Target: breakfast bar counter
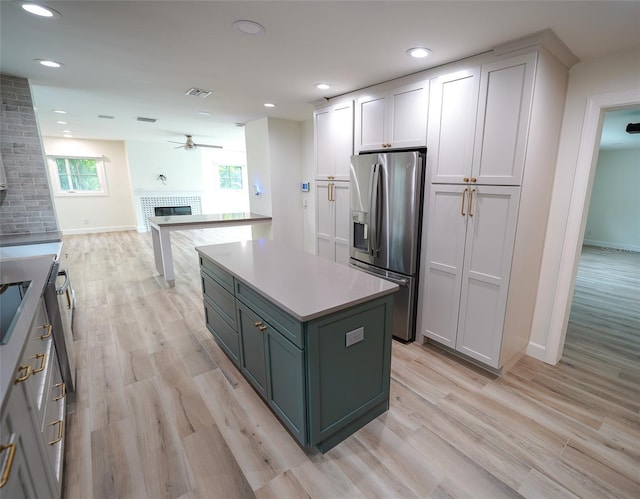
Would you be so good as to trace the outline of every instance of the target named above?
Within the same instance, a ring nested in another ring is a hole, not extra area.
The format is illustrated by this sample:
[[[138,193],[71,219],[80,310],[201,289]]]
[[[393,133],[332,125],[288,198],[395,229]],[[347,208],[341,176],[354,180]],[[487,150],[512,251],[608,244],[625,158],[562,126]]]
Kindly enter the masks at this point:
[[[151,229],[156,269],[165,279],[172,288],[175,284],[175,277],[170,237],[170,232],[177,230],[190,230],[212,228],[227,226],[237,226],[271,222],[272,217],[254,213],[247,212],[243,213],[204,214],[192,215],[181,215],[148,217]]]
[[[348,267],[288,247],[270,240],[259,240],[197,247],[200,263],[206,325],[218,344],[302,447],[327,451],[389,408],[393,295],[398,289],[397,285]]]

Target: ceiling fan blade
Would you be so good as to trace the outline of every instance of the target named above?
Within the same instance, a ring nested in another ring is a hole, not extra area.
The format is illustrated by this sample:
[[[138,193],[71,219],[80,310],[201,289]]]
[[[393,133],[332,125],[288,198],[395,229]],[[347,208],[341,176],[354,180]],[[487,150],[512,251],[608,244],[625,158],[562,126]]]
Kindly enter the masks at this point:
[[[195,146],[200,147],[216,148],[220,149],[224,148],[222,147],[224,146],[214,145],[198,144],[194,144]]]
[[[184,141],[181,142],[168,140],[167,142],[171,143],[175,143],[184,145]]]

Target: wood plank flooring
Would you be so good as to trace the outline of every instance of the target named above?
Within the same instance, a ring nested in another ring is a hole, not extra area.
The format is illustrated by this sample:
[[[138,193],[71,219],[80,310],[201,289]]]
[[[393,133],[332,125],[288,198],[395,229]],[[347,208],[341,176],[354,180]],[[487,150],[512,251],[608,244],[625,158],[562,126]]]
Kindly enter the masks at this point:
[[[500,379],[430,346],[393,344],[391,409],[327,453],[305,452],[296,444],[215,343],[204,325],[197,257],[193,247],[239,236],[212,229],[172,233],[176,273],[176,288],[168,288],[154,268],[150,234],[127,232],[64,237],[64,252],[78,300],[73,348],[78,359],[77,392],[69,408],[63,497],[87,499],[120,498],[359,498],[640,497],[640,255],[587,249],[579,272],[564,358],[556,367],[525,357]]]

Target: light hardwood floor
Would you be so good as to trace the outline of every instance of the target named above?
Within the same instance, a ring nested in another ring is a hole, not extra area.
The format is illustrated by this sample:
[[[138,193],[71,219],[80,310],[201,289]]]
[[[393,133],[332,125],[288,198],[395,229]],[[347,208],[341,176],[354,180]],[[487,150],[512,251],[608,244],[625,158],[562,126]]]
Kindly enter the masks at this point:
[[[526,357],[500,379],[427,345],[393,343],[391,409],[324,455],[301,450],[214,342],[204,325],[197,257],[193,246],[224,240],[224,234],[215,230],[172,233],[177,278],[175,288],[169,288],[154,270],[150,235],[130,232],[64,237],[64,250],[77,296],[74,349],[78,359],[77,392],[68,417],[64,491],[65,498],[290,498],[541,497],[640,497],[640,320],[639,313],[640,263],[639,255],[587,252],[593,264],[581,267],[564,360],[552,367]],[[613,261],[601,272],[598,260],[611,256]]]

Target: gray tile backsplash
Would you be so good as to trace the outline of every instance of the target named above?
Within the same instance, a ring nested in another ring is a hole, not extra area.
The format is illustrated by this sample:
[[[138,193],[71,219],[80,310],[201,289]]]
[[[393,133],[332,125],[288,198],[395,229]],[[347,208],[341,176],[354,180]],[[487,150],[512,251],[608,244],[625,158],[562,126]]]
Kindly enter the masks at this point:
[[[4,75],[0,75],[0,95],[1,99],[0,120],[0,149],[7,179],[7,191],[0,191],[0,235],[23,234],[59,231],[46,170],[47,167],[32,100],[29,84],[27,79]]]

